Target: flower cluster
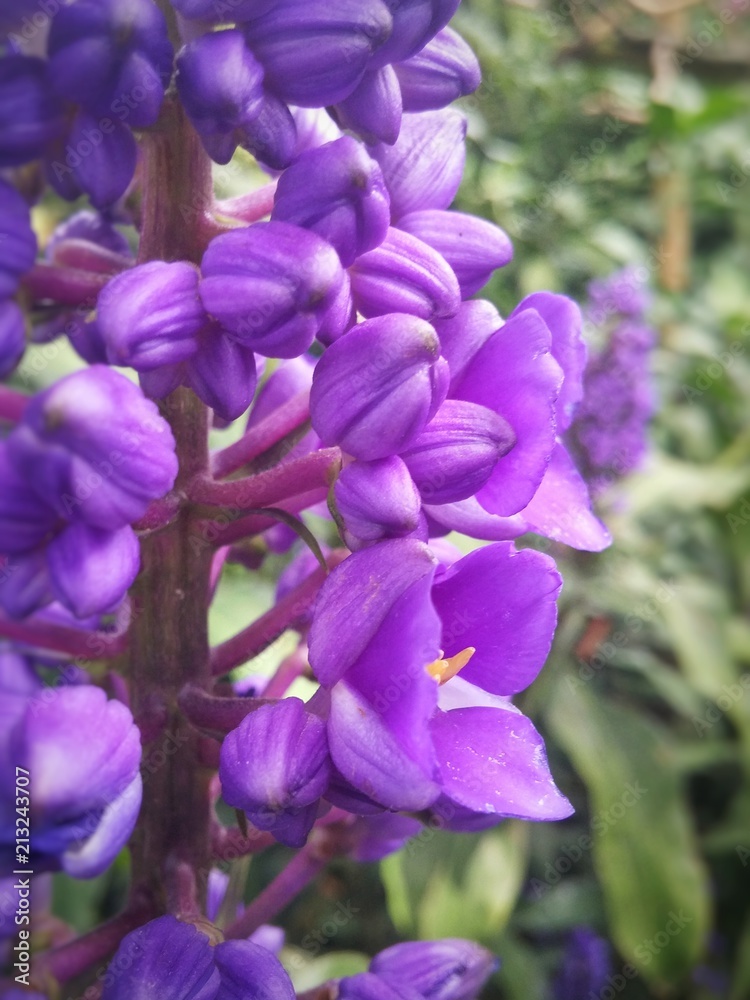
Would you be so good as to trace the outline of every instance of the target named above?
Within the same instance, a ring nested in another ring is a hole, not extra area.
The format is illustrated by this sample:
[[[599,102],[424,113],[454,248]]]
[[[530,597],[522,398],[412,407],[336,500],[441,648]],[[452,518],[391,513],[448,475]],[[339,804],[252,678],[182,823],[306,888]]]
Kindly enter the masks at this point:
[[[0,632],[15,640],[2,666],[4,733],[0,756],[32,771],[36,866],[84,877],[100,872],[127,841],[137,820],[132,900],[104,991],[105,1000],[152,996],[188,1000],[295,996],[286,971],[252,933],[283,907],[290,884],[312,877],[333,853],[371,861],[397,849],[428,821],[452,830],[481,830],[508,818],[562,820],[573,810],[549,771],[542,736],[510,700],[534,681],[551,647],[561,580],[551,557],[514,543],[528,531],[593,552],[610,542],[563,441],[584,395],[585,350],[578,307],[566,296],[542,291],[528,296],[505,318],[477,294],[513,255],[501,228],[452,208],[464,169],[466,118],[449,104],[479,86],[477,59],[448,24],[459,0],[172,0],[76,0],[57,7],[45,33],[25,39],[26,4],[2,20],[7,52],[0,59],[0,168],[25,168],[0,185],[0,371],[9,376],[24,350],[24,318],[14,298],[21,287],[38,342],[67,335],[86,365],[33,394],[0,389]],[[494,958],[467,941],[397,945],[374,958],[368,971],[333,984],[341,998],[471,1000],[494,967]],[[270,552],[290,553],[272,609],[211,651],[205,621],[226,562],[256,570]],[[203,890],[222,857],[259,851],[275,841],[301,849],[270,895],[279,903],[271,915],[252,904],[231,923]],[[252,153],[270,179],[266,186],[218,203],[211,192],[173,192],[164,166],[193,156],[196,179],[239,149]],[[45,179],[65,199],[86,194],[94,208],[62,221],[37,257],[28,208]],[[42,687],[38,651],[53,650],[51,671],[86,650],[111,664],[105,692],[91,681]],[[292,628],[300,635],[296,650],[253,689],[232,687],[231,673]],[[159,788],[174,778],[176,792],[141,803],[140,746],[175,738],[174,758],[164,750]],[[164,846],[164,826],[179,841],[181,821],[158,811],[182,809],[186,799],[197,845]],[[50,961],[47,976],[74,977],[87,945]],[[0,799],[0,858],[8,869],[10,797]],[[233,423],[232,442],[208,455],[209,420],[219,430]],[[445,537],[453,531],[490,543],[463,554]],[[212,810],[219,797],[241,817],[229,827]],[[115,223],[139,231],[137,259],[123,235]],[[323,517],[320,542],[303,519],[309,510]],[[288,693],[300,674],[307,676],[306,700]],[[136,603],[126,595],[142,567]]]
[[[604,342],[598,352],[590,358],[584,374],[583,395],[569,434],[592,492],[598,494],[611,484],[639,466],[646,452],[646,429],[655,405],[649,370],[651,354],[657,338],[645,315],[649,306],[649,294],[636,270],[627,269],[590,284],[587,317],[593,327],[604,334]]]

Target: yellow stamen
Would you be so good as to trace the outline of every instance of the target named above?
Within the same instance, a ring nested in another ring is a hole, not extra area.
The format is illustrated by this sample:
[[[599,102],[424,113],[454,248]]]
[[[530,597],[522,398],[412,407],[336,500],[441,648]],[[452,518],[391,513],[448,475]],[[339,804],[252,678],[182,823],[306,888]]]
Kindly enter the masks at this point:
[[[476,651],[475,647],[468,647],[451,657],[443,659],[439,659],[427,665],[427,671],[440,685],[444,684],[453,677],[458,674],[463,667],[468,663]]]

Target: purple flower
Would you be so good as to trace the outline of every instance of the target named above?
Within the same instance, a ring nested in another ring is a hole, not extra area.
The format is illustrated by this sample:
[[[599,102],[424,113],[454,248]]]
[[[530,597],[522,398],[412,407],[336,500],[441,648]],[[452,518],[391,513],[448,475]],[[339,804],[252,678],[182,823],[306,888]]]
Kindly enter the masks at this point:
[[[152,1000],[156,995],[162,1000],[242,1000],[250,995],[256,1000],[295,1000],[295,993],[289,978],[275,955],[252,941],[225,941],[213,947],[208,937],[192,924],[181,922],[172,916],[163,916],[133,931],[124,938],[110,965],[110,970],[104,981],[103,1000]]]
[[[571,932],[567,942],[562,962],[554,981],[554,1000],[578,1000],[582,997],[599,996],[606,985],[612,968],[610,948],[607,941],[586,927],[578,927]]]
[[[370,963],[369,971],[396,989],[404,987],[412,989],[425,1000],[473,1000],[489,977],[500,965],[494,955],[475,943],[461,939],[444,939],[439,941],[407,942],[395,945],[377,954]]]
[[[445,259],[457,277],[462,298],[467,298],[482,288],[487,282],[495,269],[503,267],[511,261],[513,252],[510,240],[503,230],[486,220],[463,213],[434,210],[424,210],[410,213],[400,218],[398,226],[434,249]]]
[[[42,155],[47,144],[62,134],[64,126],[62,108],[50,84],[46,62],[40,58],[11,54],[0,58],[0,163],[0,167],[18,166],[38,158]]]
[[[121,257],[132,257],[132,252],[126,238],[107,217],[98,212],[87,210],[82,210],[70,216],[56,227],[46,245],[45,250],[45,257],[53,263],[56,258],[56,250],[72,241],[85,241]]]
[[[433,807],[447,824],[468,829],[475,823],[494,823],[505,815],[544,820],[569,816],[571,806],[555,787],[546,764],[542,740],[532,725],[505,699],[533,682],[549,650],[556,618],[555,599],[561,582],[551,559],[530,550],[516,552],[510,544],[492,545],[475,552],[436,574],[436,564],[427,547],[414,540],[387,541],[356,554],[335,569],[320,591],[309,639],[310,662],[322,687],[317,704],[327,715],[329,751],[339,776],[326,793],[329,800],[358,812],[357,796],[390,809],[415,811]]]
[[[263,706],[246,716],[242,723],[226,737],[222,745],[219,774],[224,798],[228,804],[244,811],[258,829],[271,831],[279,841],[290,846],[302,846],[317,816],[318,801],[328,786],[330,771],[325,722],[307,710],[298,698],[287,698],[275,704]]]
[[[35,235],[31,228],[29,207],[20,194],[10,184],[0,181],[0,299],[14,295],[18,287],[20,277],[33,265],[36,257],[37,243]]]
[[[645,279],[637,268],[630,267],[614,273],[604,278],[593,281],[588,285],[588,300],[587,313],[594,323],[601,325],[613,314],[641,318],[650,305],[651,296]]]
[[[398,140],[393,146],[381,143],[371,147],[370,152],[382,168],[390,196],[392,221],[396,224],[407,213],[425,209],[445,209],[451,204],[460,184],[465,162],[465,148],[466,120],[463,114],[453,109],[404,115]]]
[[[404,314],[390,314],[358,325],[328,349],[316,366],[311,393],[311,411],[313,427],[326,445],[338,444],[354,457],[369,461],[397,453],[414,442],[442,401],[446,386],[446,365],[439,357],[439,344],[433,328],[423,320]]]
[[[425,242],[400,229],[390,228],[378,247],[358,257],[350,271],[353,299],[358,311],[367,318],[393,313],[410,313],[428,321],[454,315],[459,308],[461,295],[456,275],[442,255]]]
[[[349,310],[340,311],[341,296],[346,293],[347,279],[334,249],[316,234],[289,223],[274,221],[228,232],[214,239],[203,256],[200,295],[205,309],[240,343],[265,356],[291,358],[304,352],[319,332],[325,331],[335,336],[342,331]]]
[[[13,372],[24,353],[26,345],[26,331],[24,315],[18,305],[12,300],[0,301],[0,378],[5,378]]]
[[[347,135],[304,153],[279,177],[271,219],[294,224],[314,231],[336,249],[343,266],[348,267],[358,256],[379,246],[387,235],[390,215],[388,195],[380,168],[360,144]]]
[[[9,732],[0,805],[1,854],[6,868],[12,868],[12,821],[15,802],[11,777],[15,767],[24,767],[31,775],[31,796],[34,808],[33,863],[37,870],[62,869],[72,876],[86,878],[99,874],[110,864],[130,836],[140,808],[142,783],[140,773],[141,737],[129,710],[118,701],[108,701],[103,691],[90,685],[39,689],[26,703]]]
[[[173,53],[164,16],[152,0],[78,0],[72,5],[61,7],[52,21],[48,43],[50,78],[55,92],[67,100],[80,105],[97,118],[109,116],[138,129],[153,124],[158,116],[164,92],[171,75]]]
[[[362,78],[374,53],[384,44],[391,34],[393,23],[388,7],[382,0],[341,0],[333,7],[328,0],[286,0],[244,25],[248,45],[264,67],[266,86],[283,101],[304,107],[323,107],[344,100],[355,88]]]
[[[247,47],[242,33],[235,29],[215,32],[199,36],[181,50],[177,58],[177,84],[180,97],[210,156],[218,163],[228,163],[238,146],[252,145],[264,101],[263,68]]]
[[[45,171],[48,181],[63,198],[73,201],[85,193],[96,208],[103,210],[111,206],[126,192],[134,174],[138,155],[137,143],[130,129],[119,120],[111,121],[106,128],[100,127],[101,122],[89,112],[81,110],[74,118],[66,135],[49,145],[45,155]]]
[[[610,319],[606,343],[590,360],[584,372],[582,394],[569,435],[593,491],[599,493],[608,485],[638,467],[647,450],[647,426],[654,410],[654,396],[649,370],[650,355],[656,341],[656,334],[638,314],[648,301],[647,293],[634,281],[634,272],[624,271],[591,286],[592,298],[588,312],[600,322]]]
[[[190,358],[197,350],[197,335],[207,320],[198,291],[200,275],[196,267],[186,262],[169,263],[153,261],[124,272],[113,278],[100,293],[97,303],[97,327],[106,345],[108,361],[112,364],[132,367],[139,371],[149,371],[166,364],[175,364]]]
[[[65,377],[30,400],[21,421],[7,438],[10,457],[13,465],[43,502],[53,508],[60,517],[111,531],[124,527],[142,516],[151,500],[160,498],[172,487],[178,468],[171,431],[154,406],[130,380],[107,368],[98,365]]]
[[[345,541],[351,549],[359,548],[362,542],[369,543],[385,538],[407,536],[416,531],[420,523],[421,503],[418,491],[406,465],[397,455],[372,461],[356,461],[344,467],[334,486],[335,516]]]
[[[393,18],[393,29],[387,42],[377,53],[373,61],[376,66],[391,62],[395,63],[409,58],[424,48],[437,33],[447,24],[458,8],[460,0],[404,0],[397,4],[389,4]]]
[[[441,109],[454,101],[475,91],[481,83],[481,73],[478,61],[470,47],[458,33],[446,27],[415,55],[395,66],[405,111],[416,112]]]
[[[355,132],[367,142],[393,144],[397,139],[401,128],[403,107],[399,80],[393,67],[388,65],[378,69],[366,72],[356,89],[345,99],[335,106],[335,115],[340,125]]]

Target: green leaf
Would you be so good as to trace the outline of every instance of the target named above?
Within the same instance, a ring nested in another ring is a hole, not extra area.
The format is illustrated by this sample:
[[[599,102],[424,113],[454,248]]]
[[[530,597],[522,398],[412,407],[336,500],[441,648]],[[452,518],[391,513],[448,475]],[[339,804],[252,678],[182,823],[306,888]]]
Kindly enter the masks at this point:
[[[548,716],[550,727],[582,776],[590,796],[592,814],[593,862],[602,886],[612,937],[621,953],[650,981],[675,983],[689,973],[701,956],[709,923],[709,892],[706,872],[700,860],[681,784],[674,767],[674,747],[663,729],[632,711],[599,699],[583,684],[572,689],[561,681],[552,700]]]
[[[380,862],[380,874],[385,890],[388,914],[397,930],[404,936],[408,936],[413,932],[414,918],[404,868],[404,855],[402,851],[390,855]]]

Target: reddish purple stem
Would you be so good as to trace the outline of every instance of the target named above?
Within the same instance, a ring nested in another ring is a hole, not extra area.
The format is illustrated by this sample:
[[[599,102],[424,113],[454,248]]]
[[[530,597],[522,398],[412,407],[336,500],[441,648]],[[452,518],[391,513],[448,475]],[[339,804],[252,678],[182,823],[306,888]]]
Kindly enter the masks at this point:
[[[217,215],[224,216],[247,223],[252,223],[258,221],[270,213],[273,207],[277,182],[273,181],[256,190],[234,198],[217,201],[214,206],[214,210]]]
[[[244,517],[237,517],[218,510],[214,521],[202,517],[196,524],[199,533],[208,543],[218,547],[246,538],[257,535],[279,523],[279,520],[271,515],[263,515],[255,514]],[[296,515],[314,505],[326,500],[328,493],[328,486],[323,486],[286,499],[273,505],[289,514]]]
[[[290,497],[323,486],[329,486],[339,471],[341,464],[341,454],[338,448],[323,449],[250,477],[228,482],[216,482],[208,478],[196,478],[188,488],[189,499],[196,504],[233,508],[238,512],[273,506]]]
[[[94,660],[114,657],[124,652],[128,644],[127,635],[79,631],[40,621],[29,620],[22,622],[11,620],[0,614],[0,635],[33,648],[52,650],[79,658]]]
[[[60,267],[43,263],[37,263],[23,276],[22,283],[36,302],[50,301],[64,305],[75,306],[85,303],[94,303],[101,289],[109,279],[109,275],[72,268]]]
[[[215,479],[222,479],[267,451],[290,433],[296,430],[309,419],[309,391],[305,390],[296,395],[248,430],[244,436],[233,444],[219,451],[212,456],[211,468]]]
[[[50,952],[40,959],[34,976],[42,982],[50,975],[59,983],[65,983],[80,975],[95,964],[108,958],[116,949],[125,936],[148,920],[150,915],[144,908],[132,907],[111,920],[79,938]]]
[[[4,386],[0,385],[0,419],[16,424],[21,417],[29,401],[29,397],[25,394]]]
[[[247,938],[262,925],[271,921],[314,879],[325,866],[329,857],[320,853],[313,837],[268,886],[253,901],[240,916],[225,932],[226,939]]]
[[[191,723],[199,728],[225,733],[229,732],[238,726],[246,716],[269,702],[267,698],[235,697],[223,697],[210,694],[194,684],[188,684],[180,693],[178,700],[179,707]]]

